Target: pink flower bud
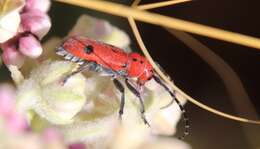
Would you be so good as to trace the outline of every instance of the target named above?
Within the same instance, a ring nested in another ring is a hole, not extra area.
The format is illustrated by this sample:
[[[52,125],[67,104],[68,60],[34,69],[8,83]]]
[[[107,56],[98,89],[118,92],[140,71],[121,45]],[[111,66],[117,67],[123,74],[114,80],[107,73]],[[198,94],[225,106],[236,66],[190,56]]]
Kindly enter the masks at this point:
[[[16,133],[23,132],[27,127],[28,126],[24,116],[19,113],[16,111],[15,110],[15,92],[14,88],[10,85],[6,84],[1,84],[0,87],[0,116],[4,118],[6,127],[8,128],[8,130],[14,133]]]
[[[11,132],[16,134],[19,133],[24,132],[28,127],[27,121],[26,120],[24,116],[24,115],[21,114],[15,111],[15,109],[13,109],[13,111],[8,117],[6,120],[6,126],[9,130]]]
[[[19,42],[19,49],[21,52],[23,54],[27,56],[32,58],[36,58],[40,56],[41,55],[43,50],[40,43],[39,42],[35,37],[30,34],[22,37],[20,37]]]
[[[1,84],[0,87],[0,115],[6,117],[9,115],[14,107],[15,104],[14,97],[15,99],[14,94],[15,94],[14,89],[11,85],[5,84]]]
[[[25,11],[26,11],[30,10],[35,9],[39,10],[43,12],[47,12],[49,10],[50,6],[50,0],[27,0],[26,2]]]
[[[50,19],[47,14],[39,10],[34,9],[26,12],[21,15],[22,22],[21,23],[21,28],[22,32],[30,32],[37,36],[40,40],[41,39],[47,34],[50,29],[51,25]]]
[[[69,149],[86,149],[86,148],[85,144],[81,143],[73,143],[75,144],[70,144],[69,147]]]
[[[59,130],[57,130],[53,128],[47,128],[43,133],[43,138],[46,143],[52,143],[56,141],[59,141],[63,139],[62,136],[58,131]]]
[[[24,61],[24,56],[18,51],[17,50],[14,46],[5,46],[7,47],[2,47],[4,51],[3,50],[2,58],[5,64],[8,65],[15,65],[19,67],[21,67],[23,65]]]

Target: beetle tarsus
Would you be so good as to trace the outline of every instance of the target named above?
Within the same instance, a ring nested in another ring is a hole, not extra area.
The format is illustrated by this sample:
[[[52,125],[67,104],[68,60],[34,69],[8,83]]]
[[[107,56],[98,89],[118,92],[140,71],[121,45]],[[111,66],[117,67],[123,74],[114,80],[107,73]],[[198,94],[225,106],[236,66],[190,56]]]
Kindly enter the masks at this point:
[[[68,74],[61,80],[61,84],[64,85],[68,80],[68,79],[74,75],[75,75],[86,70],[89,70],[91,65],[91,63],[85,62],[81,65],[75,70]]]

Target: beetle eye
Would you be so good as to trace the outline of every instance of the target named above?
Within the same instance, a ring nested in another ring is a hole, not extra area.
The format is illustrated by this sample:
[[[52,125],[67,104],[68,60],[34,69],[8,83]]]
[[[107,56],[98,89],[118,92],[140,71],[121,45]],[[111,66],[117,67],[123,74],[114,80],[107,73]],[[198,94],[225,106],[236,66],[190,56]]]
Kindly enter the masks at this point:
[[[84,50],[86,52],[84,53],[91,54],[92,53],[94,48],[92,47],[94,46],[88,45],[87,45]]]

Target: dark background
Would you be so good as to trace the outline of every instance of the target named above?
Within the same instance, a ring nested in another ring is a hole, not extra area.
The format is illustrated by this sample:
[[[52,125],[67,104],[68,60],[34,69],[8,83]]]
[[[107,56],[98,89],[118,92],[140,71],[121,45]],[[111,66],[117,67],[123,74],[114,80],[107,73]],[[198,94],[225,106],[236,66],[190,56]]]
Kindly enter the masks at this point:
[[[173,79],[176,84],[188,94],[204,103],[222,111],[232,114],[237,115],[231,103],[223,83],[219,76],[214,72],[212,68],[184,44],[161,27],[138,22],[138,26],[142,35],[144,41],[152,56],[166,71]],[[199,23],[260,38],[260,26],[259,9],[260,3],[258,0],[244,1],[240,0],[236,1],[228,0],[197,0],[197,1],[151,10],[153,12]],[[201,109],[190,103],[185,106],[189,114],[191,121],[191,135],[187,137],[185,141],[189,143],[195,149],[234,149],[247,149],[256,148],[250,146],[241,128],[242,125],[252,126],[220,117]],[[206,45],[227,62],[239,76],[247,92],[255,107],[258,113],[260,112],[260,104],[259,100],[260,96],[259,90],[260,86],[260,61],[260,51],[258,50],[221,41],[200,36],[194,35],[194,37]],[[53,26],[49,36],[56,35],[64,37],[74,24],[80,14],[86,13],[101,18],[107,19],[114,25],[118,26],[129,34],[132,40],[132,49],[138,49],[133,35],[126,19],[97,12],[54,2],[49,13],[52,19]],[[1,81],[9,80],[6,68],[1,67],[0,71],[1,73],[0,77]],[[143,0],[141,4],[155,2],[160,0]],[[131,1],[123,0],[119,2],[130,5]],[[179,133],[181,133],[183,124],[179,123]]]

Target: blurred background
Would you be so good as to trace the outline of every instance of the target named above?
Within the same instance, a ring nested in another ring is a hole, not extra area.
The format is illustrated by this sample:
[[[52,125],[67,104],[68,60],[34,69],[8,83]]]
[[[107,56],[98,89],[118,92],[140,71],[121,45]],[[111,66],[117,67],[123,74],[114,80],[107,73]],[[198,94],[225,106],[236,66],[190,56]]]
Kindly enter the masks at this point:
[[[228,89],[223,80],[214,69],[190,48],[164,28],[144,23],[138,22],[138,26],[144,41],[152,56],[165,70],[174,81],[176,85],[182,89],[188,94],[203,103],[227,113],[254,119],[260,112],[260,94],[259,90],[260,86],[260,61],[259,63],[260,55],[259,50],[254,49],[196,35],[191,35],[194,37],[223,59],[233,70],[240,79],[250,100],[244,101],[239,89],[235,88],[229,89],[236,93],[237,99],[228,92]],[[260,2],[256,0],[246,1],[206,0],[196,0],[196,1],[150,10],[149,11],[154,12],[219,28],[260,38],[260,29],[259,10]],[[251,149],[260,148],[260,126],[256,126],[251,124],[246,124],[226,119],[208,112],[188,102],[185,106],[188,112],[191,123],[191,134],[184,140],[188,143],[195,149],[232,149]],[[126,31],[131,38],[131,48],[141,53],[126,19],[120,17],[109,15],[91,10],[70,6],[64,4],[53,2],[49,15],[51,16],[53,26],[49,35],[44,39],[54,35],[62,37],[66,35],[81,14],[87,14],[110,21],[110,23]],[[11,81],[10,76],[3,64],[0,69],[0,82],[6,82]],[[127,5],[131,4],[131,0],[115,0],[113,1]],[[161,0],[142,0],[141,4],[158,2]],[[182,133],[183,123],[179,123],[178,135]],[[252,111],[256,112],[252,116]]]

